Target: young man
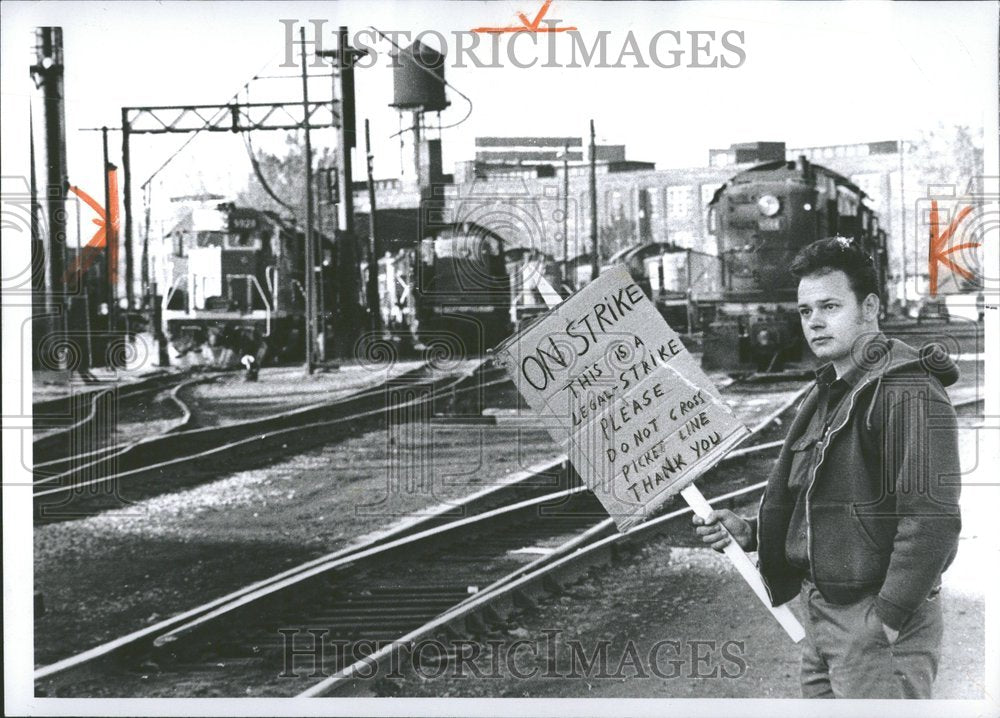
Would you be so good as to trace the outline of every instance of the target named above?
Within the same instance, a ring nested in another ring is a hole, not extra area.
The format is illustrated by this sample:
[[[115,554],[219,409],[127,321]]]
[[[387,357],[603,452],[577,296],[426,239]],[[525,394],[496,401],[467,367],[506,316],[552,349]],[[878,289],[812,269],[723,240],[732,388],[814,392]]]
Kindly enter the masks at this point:
[[[703,540],[719,551],[733,538],[746,550],[758,550],[758,566],[774,605],[783,604],[800,592],[806,631],[801,664],[802,696],[822,698],[929,698],[939,659],[942,631],[939,578],[955,556],[960,529],[959,498],[960,478],[955,413],[944,388],[958,379],[957,367],[940,348],[921,352],[879,333],[877,282],[872,260],[848,239],[834,238],[816,241],[802,250],[790,266],[799,281],[798,300],[804,338],[822,363],[814,385],[803,401],[770,476],[756,518],[746,520],[727,510],[714,511],[707,521],[693,519]]]

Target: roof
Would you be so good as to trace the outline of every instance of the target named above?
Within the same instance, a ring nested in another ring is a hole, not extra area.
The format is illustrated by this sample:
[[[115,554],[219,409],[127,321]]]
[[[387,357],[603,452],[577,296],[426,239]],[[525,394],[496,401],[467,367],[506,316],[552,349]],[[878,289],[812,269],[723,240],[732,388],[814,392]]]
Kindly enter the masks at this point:
[[[784,160],[778,160],[756,165],[734,175],[725,183],[716,190],[709,204],[715,204],[723,192],[734,184],[742,182],[750,182],[758,180],[760,174],[768,172],[779,172],[783,170],[787,174],[800,175],[802,171],[797,162]],[[857,194],[863,199],[868,199],[868,195],[846,177],[824,166],[812,163],[807,164],[813,171],[833,178],[838,185],[845,186]]]

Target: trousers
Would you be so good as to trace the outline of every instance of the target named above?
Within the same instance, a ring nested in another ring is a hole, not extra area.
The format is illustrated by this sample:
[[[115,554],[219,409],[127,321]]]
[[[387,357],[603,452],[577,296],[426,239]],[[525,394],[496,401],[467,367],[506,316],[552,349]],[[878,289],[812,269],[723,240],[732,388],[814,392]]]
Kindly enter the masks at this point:
[[[806,618],[801,664],[801,688],[803,698],[930,698],[940,659],[943,622],[939,593],[935,591],[902,627],[896,640],[890,644],[875,609],[875,595],[869,595],[852,604],[840,605],[827,602],[811,581],[804,579],[800,594]]]

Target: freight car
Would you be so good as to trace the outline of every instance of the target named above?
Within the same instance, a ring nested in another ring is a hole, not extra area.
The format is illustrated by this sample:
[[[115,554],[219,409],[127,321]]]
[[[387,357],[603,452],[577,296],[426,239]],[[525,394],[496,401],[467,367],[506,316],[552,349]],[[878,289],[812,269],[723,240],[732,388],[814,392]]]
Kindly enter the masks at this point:
[[[721,271],[718,258],[707,253],[669,243],[650,242],[625,249],[611,256],[604,268],[623,263],[638,285],[652,301],[673,329],[689,333],[699,331],[714,318],[715,304],[720,289]]]
[[[707,369],[777,371],[791,364],[811,361],[803,339],[796,306],[797,280],[787,271],[792,259],[801,248],[819,238],[838,235],[852,239],[874,258],[883,303],[886,307],[887,263],[887,238],[864,192],[846,178],[801,156],[797,161],[772,161],[740,172],[717,190],[709,205],[708,231],[716,236],[721,267],[721,283],[715,320],[705,329],[703,363]]]

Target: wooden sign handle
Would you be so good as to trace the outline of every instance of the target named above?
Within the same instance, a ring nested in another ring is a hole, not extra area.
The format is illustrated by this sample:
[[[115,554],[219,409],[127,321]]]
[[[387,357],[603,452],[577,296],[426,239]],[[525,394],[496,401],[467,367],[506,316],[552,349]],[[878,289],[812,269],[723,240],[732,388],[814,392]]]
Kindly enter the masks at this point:
[[[757,596],[773,615],[792,640],[797,643],[804,638],[804,629],[787,605],[773,607],[758,570],[747,554],[730,535],[730,543],[725,547],[724,552]],[[691,483],[680,492],[695,514],[705,520],[713,509],[695,484]]]

